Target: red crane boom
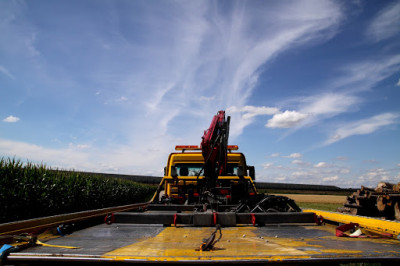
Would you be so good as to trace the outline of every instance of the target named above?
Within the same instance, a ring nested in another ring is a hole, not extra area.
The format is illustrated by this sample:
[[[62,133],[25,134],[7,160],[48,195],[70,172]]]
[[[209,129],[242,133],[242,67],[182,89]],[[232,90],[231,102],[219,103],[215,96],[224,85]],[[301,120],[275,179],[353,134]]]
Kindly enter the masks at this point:
[[[229,135],[229,131],[230,115],[225,119],[225,111],[221,110],[214,116],[209,128],[204,133],[201,144],[201,148],[203,156],[205,161],[204,168],[204,174],[206,181],[206,187],[211,188],[215,185],[215,181],[216,181],[219,175],[225,175],[227,166],[227,148]]]

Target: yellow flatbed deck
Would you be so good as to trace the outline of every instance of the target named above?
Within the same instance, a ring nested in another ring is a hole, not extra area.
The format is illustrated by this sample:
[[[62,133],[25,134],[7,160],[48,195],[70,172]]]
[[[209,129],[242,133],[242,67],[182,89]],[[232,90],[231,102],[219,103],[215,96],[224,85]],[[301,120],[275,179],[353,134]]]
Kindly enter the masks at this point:
[[[222,228],[222,238],[211,251],[198,251],[203,239],[208,238],[215,229],[211,227],[174,226],[121,224],[115,223],[110,225],[103,224],[77,231],[70,235],[49,240],[45,243],[53,246],[38,246],[29,248],[23,251],[9,254],[6,263],[52,262],[57,261],[66,263],[77,262],[97,262],[164,263],[202,264],[213,263],[286,263],[337,262],[400,262],[400,241],[395,239],[355,238],[335,237],[335,226],[331,225],[299,224],[290,224],[269,225],[261,227],[247,226],[228,227]],[[75,247],[76,249],[57,247],[61,245]]]

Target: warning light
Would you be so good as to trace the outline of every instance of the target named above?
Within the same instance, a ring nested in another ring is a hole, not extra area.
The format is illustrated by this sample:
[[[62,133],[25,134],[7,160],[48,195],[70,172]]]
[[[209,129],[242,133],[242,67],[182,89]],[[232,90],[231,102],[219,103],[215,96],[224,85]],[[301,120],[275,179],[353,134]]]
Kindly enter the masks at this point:
[[[228,145],[227,148],[229,150],[238,150],[238,148],[239,150],[238,145]]]
[[[197,145],[177,145],[175,148],[175,150],[200,150],[200,147]]]
[[[176,145],[175,150],[179,151],[192,150],[201,150],[200,146],[196,145]],[[227,148],[227,150],[239,150],[238,145],[228,145]]]

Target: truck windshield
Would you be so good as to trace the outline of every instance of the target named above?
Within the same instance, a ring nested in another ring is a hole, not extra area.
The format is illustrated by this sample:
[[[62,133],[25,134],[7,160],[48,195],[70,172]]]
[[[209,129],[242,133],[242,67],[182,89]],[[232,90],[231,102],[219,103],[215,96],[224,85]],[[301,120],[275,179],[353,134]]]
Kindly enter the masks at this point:
[[[175,166],[178,176],[197,176],[202,169],[203,165],[202,163],[176,163]],[[237,176],[237,172],[239,165],[236,163],[228,163],[227,168],[227,175],[230,176]]]

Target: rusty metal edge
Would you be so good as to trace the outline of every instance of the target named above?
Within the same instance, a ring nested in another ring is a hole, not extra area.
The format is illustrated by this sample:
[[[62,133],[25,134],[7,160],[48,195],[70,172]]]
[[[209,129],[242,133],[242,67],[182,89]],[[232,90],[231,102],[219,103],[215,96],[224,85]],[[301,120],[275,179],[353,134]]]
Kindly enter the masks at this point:
[[[54,254],[49,254],[37,255],[33,253],[23,254],[15,253],[11,253],[7,258],[7,263],[15,263],[13,262],[22,263],[40,262],[42,263],[46,262],[69,263],[75,262],[82,263],[111,263],[120,265],[122,263],[127,264],[125,263],[156,264],[181,264],[185,265],[194,264],[203,264],[207,265],[216,263],[221,265],[228,264],[241,264],[245,263],[254,264],[271,264],[275,265],[279,263],[285,264],[290,263],[300,264],[303,265],[313,263],[358,263],[362,262],[373,263],[385,263],[400,262],[400,257],[376,256],[346,256],[330,257],[320,256],[308,258],[292,258],[289,256],[283,259],[277,260],[269,258],[239,259],[241,258],[220,260],[210,259],[180,260],[158,260],[134,259],[115,260],[108,258],[104,258],[100,256],[86,255],[73,255],[65,254],[61,256],[54,256]]]
[[[52,216],[32,219],[8,223],[0,224],[0,235],[10,235],[30,232],[52,227],[57,226],[62,223],[68,223],[81,221],[89,219],[106,215],[110,213],[126,211],[141,208],[145,208],[151,202],[146,202],[144,203],[140,203],[100,209],[71,213]]]

